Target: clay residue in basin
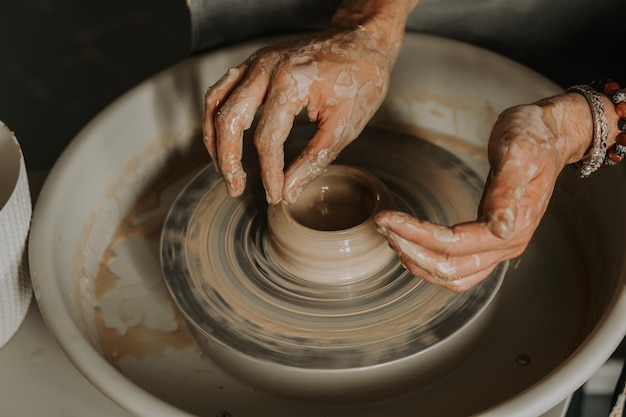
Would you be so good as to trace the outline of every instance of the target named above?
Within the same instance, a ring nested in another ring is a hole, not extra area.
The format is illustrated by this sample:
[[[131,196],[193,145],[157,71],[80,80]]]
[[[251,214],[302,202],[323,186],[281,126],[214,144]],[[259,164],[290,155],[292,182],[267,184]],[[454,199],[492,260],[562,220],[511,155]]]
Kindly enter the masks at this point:
[[[195,346],[195,342],[180,314],[176,315],[177,330],[171,331],[158,331],[148,326],[141,324],[131,327],[122,335],[117,329],[105,326],[101,310],[96,308],[95,315],[103,356],[113,365],[119,369],[121,360],[128,357],[141,358],[148,356],[163,356],[168,349],[187,349]]]
[[[181,314],[170,298],[161,276],[158,250],[160,234],[167,211],[180,188],[206,159],[186,163],[178,169],[170,170],[142,195],[138,197],[132,209],[118,226],[100,262],[95,288],[94,320],[101,352],[108,361],[119,368],[122,360],[127,357],[140,358],[148,356],[161,356],[172,350],[195,348],[195,342]]]

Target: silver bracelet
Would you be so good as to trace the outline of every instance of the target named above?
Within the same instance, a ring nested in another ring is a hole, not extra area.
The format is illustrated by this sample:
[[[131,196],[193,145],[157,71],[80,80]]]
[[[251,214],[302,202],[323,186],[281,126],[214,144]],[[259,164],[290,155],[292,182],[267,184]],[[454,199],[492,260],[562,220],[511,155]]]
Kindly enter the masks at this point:
[[[604,108],[599,95],[593,88],[587,85],[576,85],[567,89],[567,92],[575,92],[583,95],[586,99],[591,109],[593,125],[593,140],[591,148],[587,155],[579,162],[572,164],[577,171],[580,178],[585,178],[601,167],[607,150],[608,130],[608,125]]]

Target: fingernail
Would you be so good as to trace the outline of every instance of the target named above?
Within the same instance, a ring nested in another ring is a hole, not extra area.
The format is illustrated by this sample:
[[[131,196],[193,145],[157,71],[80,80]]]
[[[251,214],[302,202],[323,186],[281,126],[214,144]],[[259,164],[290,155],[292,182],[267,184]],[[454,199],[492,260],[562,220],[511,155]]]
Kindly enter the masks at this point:
[[[385,237],[388,237],[388,232],[387,228],[378,224],[376,224],[376,228],[378,233],[379,233]]]
[[[232,183],[225,181],[225,182],[227,189],[227,194],[232,197],[236,195],[236,192]]]
[[[278,195],[275,196],[274,197],[270,191],[266,191],[266,199],[267,203],[271,205],[275,205],[281,202],[281,198],[280,195],[281,194],[273,193]]]
[[[283,196],[283,197],[288,203],[292,204],[296,202],[300,196],[302,191],[302,187],[292,186],[284,191]]]
[[[234,197],[238,196],[242,194],[245,187],[246,177],[246,173],[241,169],[236,169],[227,173],[223,173],[223,177],[227,186],[227,191],[229,195]]]
[[[397,237],[398,236],[393,233],[388,233],[386,236],[388,243],[392,250],[398,254],[400,254],[401,250]]]
[[[385,210],[377,215],[375,218],[375,221],[377,225],[391,229],[393,232],[398,225],[399,228],[410,227],[419,227],[423,224],[422,220],[415,218],[410,215],[406,213],[392,210]]]

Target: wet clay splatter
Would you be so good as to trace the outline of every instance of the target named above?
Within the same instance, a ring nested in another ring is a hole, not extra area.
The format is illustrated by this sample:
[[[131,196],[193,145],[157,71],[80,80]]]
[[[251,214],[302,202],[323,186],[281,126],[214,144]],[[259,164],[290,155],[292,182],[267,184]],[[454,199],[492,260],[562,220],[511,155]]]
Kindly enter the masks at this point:
[[[118,369],[122,360],[129,357],[139,359],[149,356],[163,356],[168,350],[194,348],[196,344],[181,314],[169,297],[160,276],[153,277],[152,281],[144,283],[146,288],[141,291],[157,292],[167,305],[163,307],[173,315],[167,319],[171,325],[163,327],[150,322],[149,318],[139,308],[138,318],[125,317],[124,301],[128,305],[136,302],[132,298],[125,300],[131,290],[137,290],[138,285],[131,282],[135,277],[121,273],[115,268],[115,264],[123,256],[129,256],[124,246],[130,243],[142,247],[158,259],[158,243],[165,216],[176,184],[186,181],[206,160],[197,159],[178,169],[171,171],[146,192],[140,196],[132,209],[118,226],[101,260],[95,284],[96,305],[94,309],[94,316],[100,348],[104,357]],[[104,317],[108,314],[120,316],[123,326],[111,325],[111,318]],[[140,292],[136,303],[141,303]],[[117,311],[110,311],[112,306],[117,307]]]

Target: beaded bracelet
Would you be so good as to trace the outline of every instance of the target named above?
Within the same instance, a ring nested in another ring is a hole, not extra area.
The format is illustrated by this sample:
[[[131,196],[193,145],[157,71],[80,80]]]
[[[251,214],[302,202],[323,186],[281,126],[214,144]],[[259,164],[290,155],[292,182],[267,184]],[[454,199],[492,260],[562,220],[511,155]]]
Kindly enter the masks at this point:
[[[580,161],[571,165],[578,171],[580,178],[586,178],[601,167],[607,153],[608,125],[604,108],[599,95],[594,88],[586,85],[576,85],[567,89],[567,92],[575,92],[584,96],[588,103],[592,113],[593,129],[593,142],[589,153]]]
[[[598,92],[604,94],[610,98],[615,107],[616,112],[619,117],[618,124],[619,133],[616,137],[616,142],[607,152],[602,165],[604,167],[612,166],[622,161],[626,155],[626,89],[622,89],[619,84],[611,80],[597,80],[592,83],[592,87]]]

